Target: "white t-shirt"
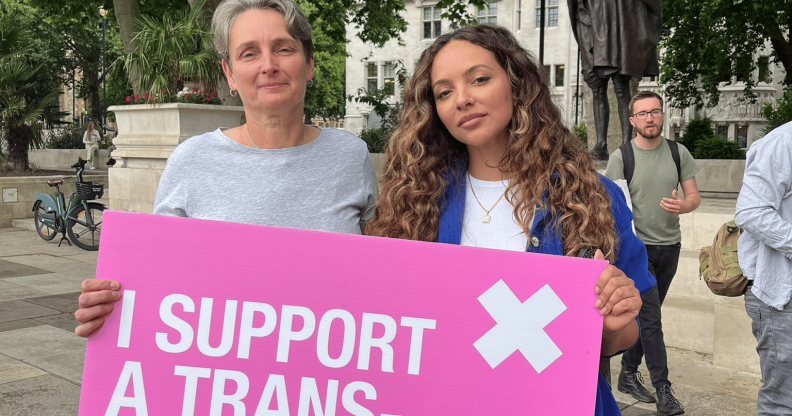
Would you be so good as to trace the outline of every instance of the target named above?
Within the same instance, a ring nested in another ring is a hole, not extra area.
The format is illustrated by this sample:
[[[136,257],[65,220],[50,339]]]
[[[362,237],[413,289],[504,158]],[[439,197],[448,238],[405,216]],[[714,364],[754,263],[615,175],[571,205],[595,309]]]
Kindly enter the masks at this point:
[[[83,137],[83,143],[88,144],[93,144],[97,143],[101,140],[101,136],[97,130],[92,130],[90,139],[88,136],[88,131],[86,130]]]
[[[514,219],[513,211],[514,207],[507,201],[505,196],[492,208],[494,203],[504,194],[509,181],[483,181],[469,176],[466,186],[465,208],[462,228],[461,245],[488,248],[518,251],[526,251],[527,237],[522,228]],[[487,212],[478,204],[477,199],[486,209],[493,208],[489,214],[490,219],[489,223],[484,223],[483,218]],[[475,187],[475,197],[471,187]]]

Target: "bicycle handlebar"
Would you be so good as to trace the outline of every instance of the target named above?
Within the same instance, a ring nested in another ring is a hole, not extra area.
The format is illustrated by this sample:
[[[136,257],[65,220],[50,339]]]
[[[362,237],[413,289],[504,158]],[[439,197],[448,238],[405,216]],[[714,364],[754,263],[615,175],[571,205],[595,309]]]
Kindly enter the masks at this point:
[[[84,160],[80,157],[78,157],[78,162],[71,166],[71,167],[76,169],[77,181],[78,182],[83,182],[83,177],[82,177],[84,170],[84,166],[86,165],[87,161]]]

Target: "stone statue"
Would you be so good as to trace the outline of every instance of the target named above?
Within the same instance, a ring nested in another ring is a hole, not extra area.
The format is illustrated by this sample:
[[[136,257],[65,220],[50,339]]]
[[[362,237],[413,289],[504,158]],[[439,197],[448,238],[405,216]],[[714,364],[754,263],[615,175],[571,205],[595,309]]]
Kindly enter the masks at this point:
[[[607,95],[608,80],[613,82],[618,104],[619,117],[622,130],[622,141],[626,142],[632,139],[632,126],[629,121],[629,103],[631,96],[629,85],[630,79],[659,75],[659,68],[657,56],[657,47],[662,26],[662,0],[568,0],[573,33],[579,45],[581,57],[583,78],[593,93],[593,106],[597,143],[593,151],[594,156],[601,160],[607,159],[608,154],[607,141],[608,122],[610,113]]]

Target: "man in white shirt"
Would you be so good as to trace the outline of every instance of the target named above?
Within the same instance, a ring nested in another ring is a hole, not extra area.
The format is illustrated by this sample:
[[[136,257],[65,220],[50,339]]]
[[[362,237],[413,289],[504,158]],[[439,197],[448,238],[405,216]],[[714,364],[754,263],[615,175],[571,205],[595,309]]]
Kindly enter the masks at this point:
[[[763,384],[759,391],[757,402],[757,415],[792,415],[792,123],[788,123],[777,128],[760,140],[752,144],[747,154],[743,184],[737,200],[735,222],[745,230],[738,242],[738,257],[743,273],[750,281],[745,293],[745,308],[752,321],[752,331],[757,340],[756,350],[759,355]]]

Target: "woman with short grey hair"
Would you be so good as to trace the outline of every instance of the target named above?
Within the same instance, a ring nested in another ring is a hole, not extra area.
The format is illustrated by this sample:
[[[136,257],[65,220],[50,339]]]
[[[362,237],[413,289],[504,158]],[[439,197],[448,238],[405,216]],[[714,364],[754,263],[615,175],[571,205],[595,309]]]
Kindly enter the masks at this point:
[[[306,17],[295,3],[290,0],[229,0],[219,5],[214,14],[212,22],[213,36],[213,45],[217,54],[225,61],[229,62],[229,36],[232,25],[237,16],[248,10],[254,9],[263,10],[273,10],[278,12],[283,16],[286,23],[288,33],[302,43],[304,56],[308,60],[313,58],[312,29]]]
[[[303,125],[305,91],[314,74],[314,63],[310,24],[293,0],[226,0],[216,8],[212,24],[215,34],[214,43],[233,97],[239,95],[244,106],[246,123],[239,127],[215,130],[186,140],[174,150],[161,177],[154,206],[154,214],[324,231],[359,234],[372,213],[377,191],[376,177],[366,144],[358,138],[342,130],[317,128]],[[96,333],[120,296],[118,282],[88,279],[83,282],[76,319],[82,324],[74,330],[77,335],[87,337]]]

